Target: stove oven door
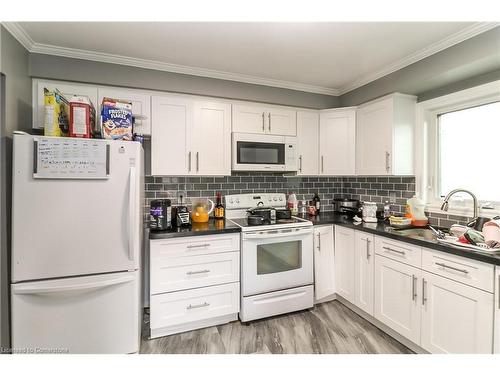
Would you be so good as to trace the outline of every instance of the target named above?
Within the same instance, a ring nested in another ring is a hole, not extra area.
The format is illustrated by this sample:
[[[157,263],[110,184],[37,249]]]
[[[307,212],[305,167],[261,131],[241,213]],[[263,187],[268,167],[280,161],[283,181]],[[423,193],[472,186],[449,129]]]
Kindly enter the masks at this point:
[[[242,296],[248,296],[306,285],[313,284],[313,230],[311,226],[304,228],[296,228],[250,232],[242,234]]]

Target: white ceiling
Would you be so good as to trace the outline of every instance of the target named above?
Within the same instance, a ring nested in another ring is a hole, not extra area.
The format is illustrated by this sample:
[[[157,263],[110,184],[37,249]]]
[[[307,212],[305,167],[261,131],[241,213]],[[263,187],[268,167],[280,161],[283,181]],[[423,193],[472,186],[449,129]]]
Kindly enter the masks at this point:
[[[111,62],[190,74],[241,81],[335,95],[351,90],[491,28],[492,24],[464,22],[414,22],[396,23],[392,22],[272,23],[242,23],[200,22],[196,23],[150,22],[145,23],[119,22],[22,22],[5,25],[30,51],[101,61]]]

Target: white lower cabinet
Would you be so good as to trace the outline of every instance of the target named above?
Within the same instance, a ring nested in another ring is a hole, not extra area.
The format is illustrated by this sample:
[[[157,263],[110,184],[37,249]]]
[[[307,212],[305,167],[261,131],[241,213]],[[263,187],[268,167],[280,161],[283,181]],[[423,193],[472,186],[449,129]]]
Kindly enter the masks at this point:
[[[314,227],[314,267],[315,289],[315,301],[321,300],[333,295],[336,292],[335,287],[335,255],[333,225]]]
[[[421,276],[422,270],[376,254],[375,259],[375,287],[374,310],[374,317],[401,335],[417,344],[420,344],[420,329],[421,307],[419,301]]]
[[[172,334],[229,322],[237,319],[240,305],[240,285],[239,281],[240,261],[240,247],[239,234],[218,234],[180,238],[150,240],[150,334],[151,338]]]
[[[494,350],[495,354],[500,354],[500,266],[496,266],[495,283],[495,315],[494,332],[495,346]]]
[[[335,281],[337,294],[349,301],[349,302],[354,303],[355,286],[355,232],[353,229],[337,226],[335,226]]]
[[[423,271],[421,344],[424,349],[432,353],[448,353],[461,354],[492,353],[493,341],[493,295],[489,293],[440,276]]]
[[[374,292],[374,276],[375,264],[374,241],[374,236],[360,231],[355,231],[355,283],[354,304],[361,309],[373,316]]]

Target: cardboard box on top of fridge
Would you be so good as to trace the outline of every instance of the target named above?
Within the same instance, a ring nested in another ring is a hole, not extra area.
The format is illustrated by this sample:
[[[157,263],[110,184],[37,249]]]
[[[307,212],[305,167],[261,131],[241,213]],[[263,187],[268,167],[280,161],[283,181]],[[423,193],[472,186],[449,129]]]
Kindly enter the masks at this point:
[[[59,90],[50,91],[46,88],[44,88],[44,107],[45,111],[44,116],[44,136],[54,136],[58,137],[63,136],[67,136],[69,132],[69,103],[68,101]]]
[[[69,137],[87,138],[91,138],[95,127],[95,108],[90,100],[87,96],[75,95],[69,101],[70,108]]]

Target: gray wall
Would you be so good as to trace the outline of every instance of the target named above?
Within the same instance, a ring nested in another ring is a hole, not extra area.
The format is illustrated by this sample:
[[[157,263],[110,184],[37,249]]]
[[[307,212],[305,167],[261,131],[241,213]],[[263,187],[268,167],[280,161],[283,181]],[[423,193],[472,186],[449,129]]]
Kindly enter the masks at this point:
[[[30,57],[30,73],[32,77],[118,86],[191,94],[285,105],[318,109],[339,107],[338,97],[334,96],[310,93],[280,88],[238,82],[180,74],[128,66],[32,53]]]
[[[340,96],[340,102],[341,106],[357,105],[384,95],[395,92],[417,95],[420,101],[429,99],[485,83],[500,79],[500,26],[488,31],[426,58],[388,75]]]
[[[12,131],[16,129],[29,129],[31,122],[31,80],[28,74],[29,53],[0,25],[0,36],[1,40],[0,51],[0,63],[1,71],[5,76],[0,77],[2,79],[0,97],[2,110],[0,114],[0,236],[0,347],[9,347],[9,276],[8,272],[10,241],[11,172]]]

